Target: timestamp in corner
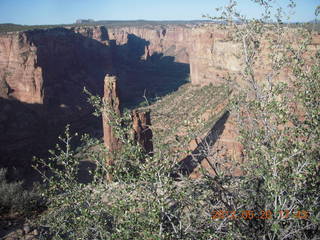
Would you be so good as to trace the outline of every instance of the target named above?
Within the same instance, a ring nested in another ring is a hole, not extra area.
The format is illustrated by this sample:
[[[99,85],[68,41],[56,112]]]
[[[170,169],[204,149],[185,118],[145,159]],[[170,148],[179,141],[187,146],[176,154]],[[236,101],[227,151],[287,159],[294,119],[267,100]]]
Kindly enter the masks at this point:
[[[235,220],[237,219],[250,220],[256,219],[265,220],[276,218],[287,219],[301,219],[299,220],[306,219],[304,220],[309,219],[310,215],[310,212],[305,210],[299,210],[295,211],[285,210],[274,211],[268,210],[260,210],[258,211],[252,210],[230,211],[224,210],[218,209],[220,210],[213,210],[211,213],[211,219],[216,220],[228,219]]]

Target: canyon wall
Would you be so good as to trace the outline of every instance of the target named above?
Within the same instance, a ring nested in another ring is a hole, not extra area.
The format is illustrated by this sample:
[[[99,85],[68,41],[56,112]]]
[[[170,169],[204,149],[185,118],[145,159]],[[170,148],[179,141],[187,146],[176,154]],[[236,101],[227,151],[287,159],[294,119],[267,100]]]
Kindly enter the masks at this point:
[[[165,85],[176,84],[168,87],[175,90],[180,86],[175,83],[178,77],[183,82],[187,75],[188,70],[186,49],[181,41],[186,37],[183,32],[163,29],[123,28],[106,29],[102,26],[90,27],[75,27],[59,28],[0,34],[0,167],[7,167],[14,166],[21,168],[31,165],[30,160],[33,155],[45,155],[48,149],[54,146],[57,139],[57,135],[62,133],[64,124],[71,123],[74,131],[87,132],[89,128],[102,136],[102,128],[101,119],[94,120],[91,114],[92,108],[87,102],[87,97],[83,92],[84,86],[92,93],[102,96],[105,74],[111,74],[120,79],[122,84],[122,95],[127,97],[127,101],[132,101],[139,96],[141,101],[144,89],[153,88],[160,93]],[[179,59],[180,63],[175,62],[175,56]],[[174,56],[165,56],[163,52],[168,55]]]
[[[30,160],[33,155],[45,156],[47,152],[57,141],[57,136],[62,133],[65,124],[71,123],[75,131],[83,132],[101,128],[99,120],[91,116],[92,108],[87,102],[83,89],[85,87],[92,93],[101,95],[103,91],[103,80],[106,73],[112,72],[112,61],[111,52],[105,41],[106,34],[97,27],[87,29],[70,29],[60,28],[44,30],[37,30],[4,34],[0,34],[0,162],[0,167],[10,167],[14,166],[20,169],[24,169],[31,166]]]
[[[0,38],[0,89],[0,97],[7,99],[11,97],[23,102],[32,103],[43,103],[43,92],[42,69],[41,67],[37,65],[37,60],[36,47],[27,40],[27,34],[23,33],[21,34],[17,34],[1,35]]]
[[[178,63],[190,65],[190,81],[195,84],[219,83],[228,74],[237,74],[241,69],[240,46],[229,39],[227,30],[219,29],[215,24],[205,26],[160,26],[151,28],[147,26],[137,27],[115,27],[107,29],[103,26],[89,27],[74,27],[27,31],[25,32],[0,34],[0,97],[6,99],[15,99],[24,103],[49,105],[75,107],[80,104],[82,89],[86,85],[102,95],[103,80],[106,73],[124,71],[118,65],[130,63],[151,62],[156,59],[165,59],[171,63]],[[262,72],[268,63],[264,62],[269,51],[265,45],[259,65]],[[320,39],[319,35],[314,37],[313,41],[310,47],[318,49]]]
[[[57,28],[59,29],[38,30],[0,35],[0,84],[1,88],[0,97],[8,99],[15,99],[27,103],[47,104],[53,97],[56,105],[63,104],[70,105],[70,94],[80,94],[84,85],[90,85],[98,91],[102,92],[101,88],[102,84],[99,78],[103,79],[104,73],[110,71],[111,61],[111,57],[109,49],[104,46],[104,37],[100,29],[95,28],[87,29],[71,29]],[[78,96],[73,96],[73,100],[77,100]],[[68,98],[68,103],[63,99]],[[77,80],[82,78],[82,82]]]
[[[128,45],[122,54],[127,58],[133,55],[132,50],[136,51],[136,58],[143,60],[152,60],[152,58],[169,56],[174,58],[174,62],[187,64],[190,69],[190,75],[189,80],[194,84],[198,84],[202,85],[211,83],[216,84],[221,84],[226,76],[238,73],[241,69],[241,62],[238,56],[240,49],[239,45],[229,40],[227,31],[219,29],[217,25],[208,25],[204,26],[171,26],[145,27],[132,27],[108,28],[109,39],[117,45]],[[139,46],[136,39],[137,37],[145,41]]]
[[[150,99],[162,96],[172,91],[176,90],[183,84],[189,80],[189,57],[188,52],[189,38],[188,38],[191,28],[186,26],[155,26],[151,27],[145,26],[139,27],[115,27],[107,29],[109,42],[113,53],[113,58],[115,63],[115,70],[119,80],[120,93],[120,97],[125,105],[129,103],[129,105],[136,102],[141,102],[145,100],[144,96]]]
[[[238,55],[240,50],[239,44],[232,42],[228,37],[228,31],[219,29],[217,25],[193,26],[156,26],[150,27],[146,26],[136,27],[114,27],[108,29],[108,39],[116,46],[122,46],[117,51],[116,55],[123,59],[130,59],[136,61],[145,60],[151,62],[161,59],[168,59],[172,58],[172,62],[184,64],[189,68],[189,80],[194,84],[198,84],[202,85],[211,83],[216,84],[221,84],[226,76],[236,74],[241,70],[241,60]]]
[[[132,103],[138,104],[143,101],[145,96],[152,98],[164,95],[177,89],[189,80],[194,84],[204,85],[209,83],[221,84],[226,76],[238,74],[241,69],[239,54],[240,49],[238,44],[229,40],[227,31],[219,29],[216,25],[196,26],[180,25],[160,25],[162,26],[120,27],[114,27],[107,29],[103,26],[77,27],[71,27],[0,34],[0,132],[0,164],[6,166],[10,165],[14,158],[24,159],[36,154],[42,149],[47,152],[47,146],[55,142],[57,134],[61,133],[66,123],[72,123],[76,130],[84,130],[88,131],[88,127],[102,135],[102,125],[89,117],[92,110],[83,93],[84,86],[91,92],[102,96],[104,79],[106,74],[110,74],[119,78],[120,97],[125,104]],[[263,74],[266,63],[262,56],[257,71]],[[310,48],[319,49],[319,36],[315,36]],[[267,55],[269,51],[264,51],[262,55]]]
[[[209,83],[216,84],[220,84],[225,83],[225,77],[239,75],[243,67],[242,65],[244,61],[241,50],[242,46],[238,43],[231,40],[229,30],[222,29],[217,25],[206,24],[202,26],[162,26],[150,28],[146,27],[130,27],[114,28],[108,29],[110,40],[114,40],[119,45],[125,44],[133,38],[137,36],[145,40],[145,48],[140,48],[140,53],[141,59],[150,59],[152,55],[161,54],[164,56],[172,56],[176,62],[189,64],[190,70],[190,81],[194,84],[204,85]],[[264,79],[270,70],[271,64],[268,56],[271,52],[270,46],[268,40],[264,39],[261,43],[261,51],[258,55],[258,60],[255,66],[255,74],[260,79]],[[284,36],[292,43],[296,42],[301,37],[296,29],[289,28]],[[314,34],[308,48],[314,52],[319,49],[320,35]],[[283,80],[289,77],[288,72],[283,71],[278,78]],[[245,83],[238,82],[240,85]]]
[[[189,46],[190,79],[193,84],[205,85],[210,83],[217,84],[225,83],[225,79],[229,77],[236,77],[237,83],[240,87],[244,86],[246,83],[241,80],[240,75],[244,68],[243,63],[245,62],[242,44],[231,41],[230,32],[220,28],[216,25],[208,25],[200,27],[192,28],[190,37],[192,40]],[[260,47],[256,54],[256,62],[253,67],[255,76],[257,81],[266,81],[272,71],[270,55],[275,52],[279,53],[283,50],[278,48],[275,49],[270,46],[270,39],[278,39],[280,41],[286,41],[290,43],[294,49],[305,40],[297,28],[284,28],[284,31],[281,36],[275,36],[275,34],[268,31],[259,43]],[[320,49],[320,33],[314,33],[311,37],[311,42],[306,46],[310,53],[314,53]],[[279,76],[274,76],[276,80],[287,81],[290,77],[290,73],[285,69],[280,72]]]
[[[109,39],[115,41],[116,45],[124,45],[131,41],[133,45],[137,37],[144,40],[144,46],[137,46],[138,43],[136,41],[136,49],[140,55],[140,59],[145,60],[150,59],[154,55],[161,54],[164,56],[170,56],[174,57],[176,62],[185,63],[189,64],[189,46],[192,40],[190,37],[191,28],[186,26],[159,26],[151,28],[147,27],[132,27],[110,28],[108,30],[109,35]],[[127,52],[128,51],[132,50],[132,46],[128,46]]]
[[[192,83],[201,85],[210,83],[217,84],[223,83],[223,79],[228,72],[231,75],[239,71],[241,67],[240,62],[236,55],[239,51],[239,45],[229,40],[228,39],[228,32],[220,29],[216,26],[208,26],[204,27],[200,27],[192,29],[191,38],[193,39],[192,43],[189,47],[190,59],[190,78]]]
[[[239,45],[228,40],[228,31],[219,29],[216,25],[212,26],[200,26],[196,27],[188,26],[160,26],[151,28],[145,27],[132,27],[108,28],[109,39],[115,41],[116,45],[123,45],[128,44],[127,48],[123,54],[129,58],[131,50],[135,49],[137,57],[141,60],[151,60],[156,57],[163,57],[168,56],[173,57],[175,62],[188,64],[190,71],[190,75],[189,80],[195,84],[206,84],[210,83],[217,84],[221,84],[223,79],[227,73],[231,74],[241,71],[240,61],[236,54],[239,52]],[[138,46],[135,41],[138,36],[141,39],[145,40],[142,46]]]

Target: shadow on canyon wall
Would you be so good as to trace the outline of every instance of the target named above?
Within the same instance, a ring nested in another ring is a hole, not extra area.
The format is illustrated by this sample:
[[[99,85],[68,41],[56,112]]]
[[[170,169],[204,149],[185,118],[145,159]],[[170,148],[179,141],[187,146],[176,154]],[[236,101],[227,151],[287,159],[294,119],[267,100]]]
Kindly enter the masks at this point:
[[[85,87],[94,94],[102,95],[103,91],[103,81],[105,74],[112,72],[112,60],[111,51],[106,45],[102,43],[65,28],[59,28],[50,30],[38,30],[26,32],[29,43],[37,47],[37,65],[42,68],[43,86],[44,105],[47,111],[53,111],[63,106],[68,107],[71,115],[88,106],[86,102],[86,97],[83,93],[83,88]]]
[[[147,57],[145,60],[141,60],[146,48],[151,43],[132,34],[128,34],[128,40],[126,44],[118,46],[114,41],[110,41],[108,45],[65,28],[53,29],[28,31],[26,34],[29,42],[37,47],[37,65],[42,68],[43,88],[43,104],[28,104],[12,99],[0,99],[0,157],[0,167],[17,168],[22,179],[34,175],[31,165],[32,156],[47,157],[48,149],[52,149],[57,141],[57,137],[63,133],[66,124],[71,124],[71,132],[88,133],[94,137],[100,138],[102,134],[102,121],[91,114],[93,109],[87,102],[87,97],[83,92],[84,86],[92,93],[102,96],[105,74],[117,75],[120,83],[120,94],[124,107],[131,107],[137,106],[144,101],[143,94],[151,99],[161,96],[176,90],[187,81],[189,73],[189,65],[175,62],[173,57],[164,56],[160,52]],[[101,40],[108,40],[107,29],[103,28]]]
[[[182,174],[187,176],[191,174],[200,163],[206,158],[208,151],[208,147],[210,148],[211,147],[215,144],[219,137],[223,132],[225,127],[225,123],[226,123],[230,115],[230,111],[226,111],[219,119],[214,125],[209,132],[202,140],[192,152],[191,154],[186,157],[177,164],[177,172],[172,174],[173,177],[177,178],[179,177],[178,173]]]
[[[33,156],[44,158],[48,157],[48,149],[54,149],[56,143],[63,143],[58,140],[58,136],[63,134],[66,123],[71,125],[70,129],[72,133],[78,132],[79,134],[88,133],[94,137],[100,137],[102,125],[101,118],[96,117],[89,113],[81,116],[77,119],[75,118],[71,119],[70,117],[63,120],[60,115],[57,116],[58,122],[53,115],[48,115],[44,105],[40,104],[28,104],[12,99],[11,100],[0,98],[0,168],[8,168],[8,176],[14,179],[27,180],[27,185],[36,180],[40,179],[38,175],[32,168],[32,160]],[[80,142],[78,137],[71,143],[76,147]],[[59,114],[63,115],[63,110]],[[15,176],[12,175],[15,171]]]
[[[175,56],[166,56],[162,53],[154,53],[150,56],[147,49],[150,44],[151,43],[132,34],[128,34],[128,40],[127,44],[117,46],[114,41],[112,41],[114,61],[117,65],[115,69],[117,75],[119,79],[120,87],[120,96],[124,107],[133,108],[145,101],[145,96],[149,102],[155,101],[158,98],[178,89],[182,85],[188,82],[190,70],[189,64],[175,62]]]

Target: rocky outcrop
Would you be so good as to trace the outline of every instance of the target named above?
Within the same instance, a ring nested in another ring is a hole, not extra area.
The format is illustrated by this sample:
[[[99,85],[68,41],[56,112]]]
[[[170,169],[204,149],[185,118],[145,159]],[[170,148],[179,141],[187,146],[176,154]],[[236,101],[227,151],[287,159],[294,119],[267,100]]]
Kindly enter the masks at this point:
[[[153,154],[153,145],[152,138],[153,136],[152,131],[150,127],[151,126],[151,122],[150,111],[142,111],[134,110],[132,113],[132,118],[134,134],[134,138],[136,142],[140,144],[145,153],[151,155]]]
[[[71,29],[69,30],[76,32],[74,33],[78,33],[87,38],[96,40],[107,45],[108,45],[109,36],[108,31],[104,26],[93,26],[91,27],[69,27],[66,29]]]
[[[121,113],[120,108],[119,90],[117,84],[117,77],[113,76],[106,75],[104,82],[104,95],[103,99],[106,106],[106,108],[103,114],[103,125],[104,143],[106,147],[109,151],[111,155],[121,148],[121,143],[115,134],[113,125],[117,119],[114,119],[118,116],[119,118]],[[112,157],[107,160],[107,164],[112,164]]]
[[[28,41],[28,37],[26,33],[14,33],[6,35],[0,35],[0,88],[1,86],[0,97],[5,99],[12,98],[28,103],[34,103],[43,104],[43,86],[42,69],[38,64],[37,47],[29,42]]]
[[[111,61],[111,57],[109,49],[105,45],[104,40],[107,40],[107,34],[102,31],[103,28],[94,28],[85,29],[78,28],[68,29],[62,28],[43,30],[38,30],[0,35],[0,77],[2,89],[0,93],[2,98],[12,98],[27,103],[32,103],[47,104],[51,101],[54,101],[56,105],[62,104],[67,105],[75,105],[75,103],[70,103],[70,93],[79,106],[79,94],[82,94],[83,86],[89,86],[102,93],[103,85],[103,78],[106,72],[110,71]]]
[[[106,75],[104,82],[104,95],[103,100],[105,107],[103,113],[103,125],[104,143],[110,154],[107,156],[106,163],[108,165],[113,165],[117,152],[121,149],[122,144],[120,139],[116,135],[114,128],[116,123],[118,123],[121,116],[120,98],[119,97],[118,81],[116,77],[112,76]],[[142,149],[147,154],[152,155],[153,150],[152,135],[152,130],[150,129],[151,123],[150,111],[143,111],[133,110],[131,115],[132,117],[133,136],[136,143],[141,145]],[[145,159],[141,159],[142,162]]]
[[[239,134],[236,121],[235,120],[235,116],[231,114],[226,116],[224,113],[216,123],[213,129],[204,137],[200,137],[192,142],[191,146],[196,146],[196,149],[202,148],[206,154],[206,157],[200,160],[198,165],[196,165],[190,175],[191,178],[199,178],[202,174],[201,167],[207,170],[210,175],[215,175],[219,172],[223,171],[226,175],[241,176],[243,173],[240,167],[239,163],[243,163],[243,147],[237,138]],[[216,137],[216,138],[210,147],[210,136]]]

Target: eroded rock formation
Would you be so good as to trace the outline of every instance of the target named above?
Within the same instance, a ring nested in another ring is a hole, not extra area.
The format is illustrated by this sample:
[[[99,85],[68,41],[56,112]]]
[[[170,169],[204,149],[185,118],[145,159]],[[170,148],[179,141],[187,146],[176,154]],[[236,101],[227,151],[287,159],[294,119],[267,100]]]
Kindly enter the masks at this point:
[[[120,117],[121,112],[120,107],[119,90],[117,84],[117,77],[113,76],[106,75],[104,82],[104,95],[103,99],[106,106],[105,112],[104,110],[103,115],[103,127],[104,143],[107,148],[110,152],[112,154],[121,148],[121,143],[116,134],[113,126],[116,120],[116,117]],[[112,164],[112,159],[107,159],[108,164]]]
[[[104,143],[110,154],[108,156],[106,160],[106,165],[113,165],[117,152],[122,149],[121,148],[122,143],[115,131],[115,125],[121,115],[120,99],[119,94],[118,81],[116,77],[112,76],[106,75],[104,82],[104,95],[103,99],[105,106],[103,114],[103,125]],[[151,123],[150,111],[143,111],[133,110],[131,115],[132,117],[132,126],[133,130],[134,138],[137,144],[140,144],[145,153],[152,155],[153,150],[152,135],[152,130],[150,129]],[[142,162],[145,159],[141,159]]]
[[[152,155],[153,151],[153,144],[152,140],[153,134],[151,128],[150,129],[151,124],[151,120],[150,111],[142,111],[134,110],[132,113],[132,118],[134,134],[134,138],[136,142],[140,144],[146,154]]]

